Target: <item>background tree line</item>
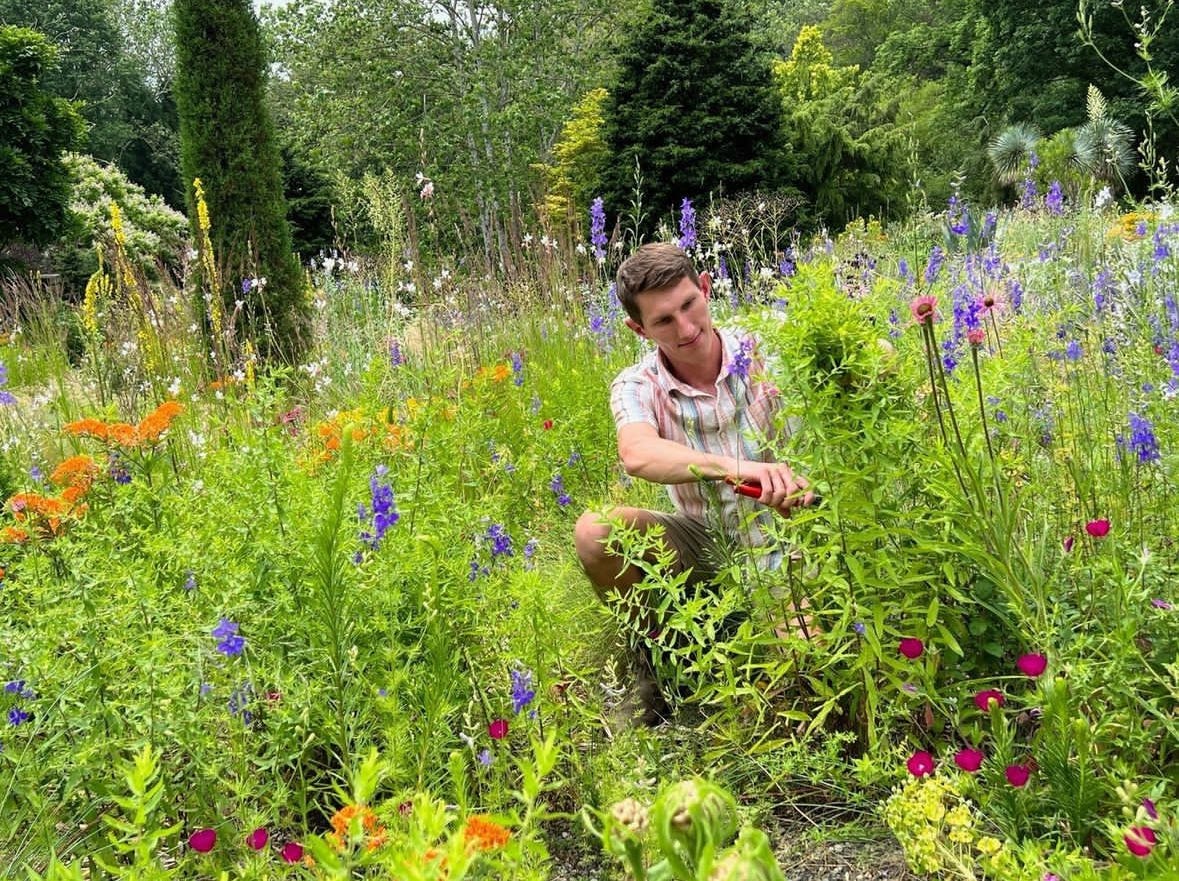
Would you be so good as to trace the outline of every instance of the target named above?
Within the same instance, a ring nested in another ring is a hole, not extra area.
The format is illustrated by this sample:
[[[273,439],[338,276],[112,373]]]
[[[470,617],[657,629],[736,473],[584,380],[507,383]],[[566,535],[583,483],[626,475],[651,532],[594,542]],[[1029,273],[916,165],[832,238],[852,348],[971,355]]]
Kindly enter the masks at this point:
[[[1139,86],[1109,66],[1078,38],[1074,0],[941,0],[815,0],[789,4],[776,0],[654,0],[624,7],[595,0],[296,0],[262,12],[262,34],[270,63],[265,102],[282,155],[283,182],[296,249],[304,259],[337,245],[360,249],[412,238],[428,253],[457,253],[490,269],[508,266],[524,229],[583,230],[589,202],[601,194],[611,223],[628,222],[647,232],[687,197],[695,200],[754,189],[796,193],[802,200],[801,223],[837,227],[859,214],[899,218],[923,204],[940,205],[956,187],[965,198],[989,201],[1016,195],[988,157],[987,146],[1014,123],[1035,127],[1023,148],[1042,146],[1041,177],[1065,175],[1075,158],[1068,132],[1091,122],[1086,96],[1091,84],[1104,96],[1106,117],[1126,125],[1137,142],[1149,123],[1161,155],[1174,161],[1179,145],[1175,118],[1149,109]],[[36,76],[38,89],[70,103],[86,130],[63,139],[60,146],[90,153],[175,209],[185,205],[176,93],[177,29],[167,0],[0,0],[0,24],[36,29],[57,49],[57,63]],[[1092,33],[1096,47],[1134,77],[1147,73],[1119,3],[1093,10]],[[1149,46],[1155,71],[1179,70],[1179,28],[1166,27]],[[19,227],[14,206],[4,205],[6,238],[47,244],[54,224]],[[1131,167],[1123,183],[1137,196],[1147,189],[1142,173]],[[199,59],[203,46],[185,47]]]

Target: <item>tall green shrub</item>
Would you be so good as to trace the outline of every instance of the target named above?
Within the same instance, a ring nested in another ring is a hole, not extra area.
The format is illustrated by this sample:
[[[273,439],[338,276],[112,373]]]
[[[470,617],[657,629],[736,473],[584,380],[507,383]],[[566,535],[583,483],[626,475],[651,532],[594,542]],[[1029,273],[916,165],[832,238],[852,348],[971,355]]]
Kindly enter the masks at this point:
[[[57,61],[57,50],[44,35],[29,29],[0,25],[0,247],[15,241],[44,244],[54,239],[64,226],[71,189],[70,177],[63,162],[63,152],[80,146],[83,136],[81,120],[71,103],[44,90],[43,80]]]
[[[686,198],[698,199],[718,190],[730,194],[775,185],[782,169],[780,107],[773,85],[769,59],[752,40],[753,26],[735,5],[719,0],[655,0],[650,16],[637,26],[619,54],[620,75],[608,98],[605,111],[605,140],[611,157],[603,175],[603,194],[608,211],[625,211],[631,203],[636,159],[640,167],[643,183],[643,204],[652,210],[646,228]]]
[[[248,0],[177,0],[174,7],[177,50],[176,95],[180,118],[182,167],[189,189],[190,220],[198,219],[191,182],[198,177],[203,184],[212,225],[211,235],[227,315],[234,315],[237,301],[241,301],[235,330],[257,340],[261,352],[285,360],[296,360],[307,344],[308,307],[302,270],[294,257],[283,192],[279,150],[264,102],[265,57],[257,21]],[[264,278],[266,283],[243,289],[243,281]]]

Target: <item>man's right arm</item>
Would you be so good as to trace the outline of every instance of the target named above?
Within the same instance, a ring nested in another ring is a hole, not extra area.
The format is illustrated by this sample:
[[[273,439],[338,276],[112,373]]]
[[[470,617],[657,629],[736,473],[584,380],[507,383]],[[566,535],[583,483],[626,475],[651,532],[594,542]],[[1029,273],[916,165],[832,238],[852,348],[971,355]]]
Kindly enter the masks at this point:
[[[809,504],[813,497],[804,478],[795,475],[790,467],[783,463],[743,460],[702,452],[660,436],[654,426],[644,422],[624,424],[618,428],[618,449],[624,468],[629,475],[662,484],[677,484],[694,482],[701,479],[719,480],[728,477],[741,481],[754,481],[762,487],[762,495],[758,500],[785,513],[799,504]]]

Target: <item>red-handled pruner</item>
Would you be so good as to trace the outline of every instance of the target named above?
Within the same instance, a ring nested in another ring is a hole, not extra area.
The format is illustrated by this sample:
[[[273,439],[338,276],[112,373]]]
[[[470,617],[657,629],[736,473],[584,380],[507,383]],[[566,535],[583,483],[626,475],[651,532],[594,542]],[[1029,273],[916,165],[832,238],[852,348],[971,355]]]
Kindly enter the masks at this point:
[[[732,488],[735,493],[752,499],[756,499],[760,498],[762,491],[760,483],[750,480],[742,481],[736,478],[726,476],[725,480]]]

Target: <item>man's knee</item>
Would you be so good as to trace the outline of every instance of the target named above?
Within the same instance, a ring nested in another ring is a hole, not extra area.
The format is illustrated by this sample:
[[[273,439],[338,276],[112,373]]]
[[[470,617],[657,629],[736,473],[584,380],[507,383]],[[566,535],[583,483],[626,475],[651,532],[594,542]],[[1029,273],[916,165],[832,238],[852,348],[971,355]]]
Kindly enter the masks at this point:
[[[589,566],[603,559],[607,554],[605,543],[610,533],[610,526],[599,511],[586,511],[580,516],[575,525],[574,532],[574,542],[577,555],[583,566]]]

